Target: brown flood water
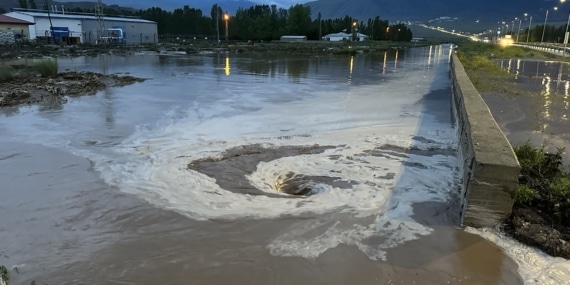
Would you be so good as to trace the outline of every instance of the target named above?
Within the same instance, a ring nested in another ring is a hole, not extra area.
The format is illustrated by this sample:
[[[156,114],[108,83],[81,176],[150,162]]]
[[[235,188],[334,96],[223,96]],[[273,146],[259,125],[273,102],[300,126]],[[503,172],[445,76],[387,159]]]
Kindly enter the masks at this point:
[[[3,238],[2,263],[19,267],[19,273],[11,273],[15,284],[28,284],[33,280],[46,284],[322,284],[521,284],[515,263],[503,254],[500,248],[489,242],[457,228],[448,210],[453,206],[440,203],[416,204],[414,209],[416,221],[434,228],[434,233],[387,250],[387,261],[373,261],[356,247],[342,244],[314,258],[273,256],[265,246],[277,237],[304,225],[312,215],[263,220],[222,220],[196,221],[171,211],[157,208],[132,196],[122,194],[106,186],[91,169],[87,160],[53,149],[37,145],[2,145],[2,150],[13,155],[0,158],[0,164],[3,194],[2,213],[5,218],[0,231]],[[333,214],[333,220],[350,219],[343,214]]]
[[[139,85],[105,91],[96,96],[76,99],[63,106],[43,106],[5,111],[0,120],[0,262],[11,270],[12,284],[85,284],[449,284],[522,284],[517,264],[492,243],[476,235],[466,232],[458,226],[457,201],[435,199],[447,184],[432,186],[419,181],[397,195],[392,193],[387,204],[395,209],[411,199],[412,217],[398,216],[386,210],[387,223],[378,226],[375,216],[359,216],[347,211],[283,214],[273,218],[251,217],[198,219],[179,210],[180,206],[155,192],[143,197],[126,193],[113,179],[104,180],[98,164],[122,165],[129,157],[113,150],[137,131],[144,131],[161,119],[160,114],[169,112],[172,119],[193,117],[184,112],[170,111],[173,105],[196,110],[196,122],[172,132],[197,131],[189,134],[198,146],[205,136],[212,144],[224,144],[208,133],[218,120],[224,120],[224,132],[233,134],[232,121],[244,119],[234,113],[254,116],[246,131],[254,132],[255,123],[271,121],[271,127],[288,136],[314,121],[301,116],[311,112],[294,113],[299,121],[286,121],[282,126],[261,115],[264,108],[278,108],[286,103],[304,111],[296,101],[327,92],[311,110],[319,115],[314,126],[317,134],[331,125],[354,128],[364,122],[379,120],[389,126],[420,116],[414,141],[435,145],[426,135],[443,136],[450,130],[448,59],[448,46],[389,52],[378,57],[366,54],[348,58],[292,59],[285,64],[276,59],[219,59],[201,56],[189,57],[128,57],[107,61],[99,58],[87,63],[74,59],[67,63],[70,69],[85,69],[103,72],[130,72],[135,76],[152,78]],[[375,181],[394,181],[394,172],[430,178],[442,174],[434,168],[453,169],[445,158],[454,156],[453,151],[446,148],[429,151],[407,149],[393,145],[377,145],[350,157],[319,160],[317,165],[345,163],[343,171],[352,171],[353,164],[384,159],[389,166],[394,161],[402,162],[382,173]],[[227,188],[247,181],[242,177],[255,169],[259,162],[289,156],[294,145],[269,150],[256,149],[257,156],[238,155],[231,163],[203,160],[197,165],[205,176],[216,179]],[[335,181],[344,173],[331,171],[329,175],[306,175],[308,179],[346,189],[368,181]],[[336,151],[349,150],[366,140],[350,132],[340,137],[354,145],[333,144]],[[393,226],[404,235],[363,235],[351,229],[369,226],[369,231],[380,232]],[[442,157],[439,166],[406,161],[414,155],[427,158]],[[418,234],[412,223],[405,223],[397,219],[414,219],[419,225],[432,229],[426,234]],[[368,84],[379,84],[378,90],[387,89],[374,97],[365,97]],[[169,140],[159,136],[155,145],[140,150],[157,150]],[[309,132],[297,131],[308,146],[315,145]],[[259,194],[257,189],[233,187],[238,194]],[[422,83],[434,86],[430,92],[415,94],[410,85],[424,91]],[[111,168],[122,178],[136,175],[126,170]],[[360,107],[358,98],[370,99],[378,107],[367,109],[367,100]],[[341,89],[341,109],[331,98]],[[307,249],[306,258],[302,253],[292,254],[289,247]],[[243,96],[235,99],[224,93],[227,88]],[[368,138],[373,141],[398,130],[388,128],[388,133]],[[389,107],[412,95],[417,96],[394,108]],[[212,109],[237,105],[211,115]],[[191,141],[185,137],[174,137],[173,141]],[[183,162],[185,171],[193,159]],[[413,234],[413,240],[397,240]],[[282,142],[287,140],[281,137],[270,142]],[[383,259],[376,253],[386,250]],[[189,153],[181,152],[176,157],[183,157]],[[184,82],[193,82],[192,89]],[[289,70],[286,76],[278,75]]]

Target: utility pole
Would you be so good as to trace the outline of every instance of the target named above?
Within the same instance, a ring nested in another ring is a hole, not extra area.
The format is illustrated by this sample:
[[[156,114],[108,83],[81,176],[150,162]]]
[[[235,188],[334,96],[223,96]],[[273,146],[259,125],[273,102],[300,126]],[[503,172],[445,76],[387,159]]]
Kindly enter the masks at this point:
[[[318,15],[319,29],[319,38],[318,40],[320,41],[322,37],[322,31],[321,18],[321,14],[319,11]]]
[[[566,32],[564,32],[564,56],[566,56],[566,47],[568,44],[568,25],[570,25],[570,13],[568,13],[568,21],[566,23]]]
[[[531,28],[532,20],[532,16],[530,16],[529,23],[528,33],[527,38],[527,44],[529,41]]]
[[[48,4],[47,0],[45,0],[45,4],[47,8],[48,17],[50,24],[50,30],[48,36],[48,44],[49,42],[49,36],[50,38],[53,34],[53,26],[51,18],[51,14],[50,13]],[[55,42],[55,38],[54,36],[54,40]]]
[[[95,11],[98,24],[99,25],[97,35],[98,33],[98,36],[97,40],[101,40],[104,36],[106,30],[104,21],[103,10],[102,0],[97,0],[95,8]]]
[[[220,44],[220,40],[219,25],[219,18],[220,10],[218,6],[217,5],[216,3],[216,23],[217,39],[218,45]]]
[[[522,21],[522,19],[519,19],[519,26],[517,32],[517,40],[516,40],[518,44],[520,32]]]

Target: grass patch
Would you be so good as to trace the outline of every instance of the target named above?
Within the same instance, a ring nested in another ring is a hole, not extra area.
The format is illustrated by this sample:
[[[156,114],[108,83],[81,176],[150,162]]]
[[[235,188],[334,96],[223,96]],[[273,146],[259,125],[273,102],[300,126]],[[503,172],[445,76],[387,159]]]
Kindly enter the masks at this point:
[[[11,80],[15,77],[15,72],[12,68],[6,67],[0,67],[0,82],[7,82]]]
[[[47,77],[54,76],[58,74],[58,64],[56,60],[52,59],[45,59],[47,60],[42,60],[37,62],[33,64],[32,69],[43,77]]]
[[[515,203],[521,205],[532,206],[549,215],[554,222],[570,226],[570,172],[563,171],[562,155],[566,149],[559,148],[553,153],[549,152],[543,147],[535,147],[527,142],[513,148],[521,166],[521,174],[519,180],[519,185],[515,194]]]
[[[458,44],[458,48],[457,55],[464,67],[468,76],[475,87],[480,92],[497,92],[510,95],[517,95],[516,82],[513,80],[515,76],[499,66],[496,61],[502,58],[518,58],[526,56],[527,50],[523,48],[511,46],[506,47],[495,44],[467,41]]]

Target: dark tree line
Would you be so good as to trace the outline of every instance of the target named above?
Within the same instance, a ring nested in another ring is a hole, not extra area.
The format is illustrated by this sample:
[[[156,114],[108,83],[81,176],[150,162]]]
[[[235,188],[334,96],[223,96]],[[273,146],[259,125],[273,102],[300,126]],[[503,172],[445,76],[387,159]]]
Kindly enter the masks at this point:
[[[506,35],[510,35],[515,41],[517,40],[521,42],[530,42],[540,42],[542,41],[546,43],[563,43],[566,30],[566,24],[560,25],[561,26],[549,25],[538,25],[531,28],[529,34],[529,28],[525,28],[524,30],[520,30],[518,33],[515,31],[510,31],[506,32]],[[493,34],[497,31],[493,30]],[[544,33],[544,39],[542,38]]]
[[[411,31],[403,24],[389,25],[389,22],[378,17],[363,22],[348,16],[335,19],[322,19],[319,12],[317,19],[312,20],[310,7],[297,4],[288,9],[280,8],[275,5],[257,5],[246,8],[240,8],[228,21],[228,32],[231,40],[275,40],[284,35],[304,35],[310,40],[317,40],[327,34],[342,32],[350,33],[354,31],[367,35],[374,40],[410,41],[412,37]],[[219,33],[222,38],[225,33],[226,21],[224,17],[224,10],[216,4],[211,7],[210,15],[204,15],[200,9],[191,8],[187,5],[172,11],[167,11],[157,7],[141,10],[117,10],[105,7],[103,12],[108,15],[134,16],[157,22],[159,35],[199,35],[212,36]],[[94,13],[94,9],[72,8],[69,12]],[[20,0],[21,4],[28,2],[25,0]],[[29,0],[30,4],[35,0]]]

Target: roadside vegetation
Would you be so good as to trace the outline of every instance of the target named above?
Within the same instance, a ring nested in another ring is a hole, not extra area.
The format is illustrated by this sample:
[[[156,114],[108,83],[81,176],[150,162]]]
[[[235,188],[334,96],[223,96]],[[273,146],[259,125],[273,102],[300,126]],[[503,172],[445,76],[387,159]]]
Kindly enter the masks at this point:
[[[570,227],[570,172],[566,172],[563,168],[562,155],[566,149],[560,148],[554,153],[548,152],[545,147],[535,147],[527,142],[513,148],[516,154],[522,169],[519,181],[520,183],[515,196],[516,203],[522,206],[536,206],[542,209],[546,213],[550,215],[553,223],[562,223]]]
[[[545,147],[535,147],[527,142],[513,148],[516,154],[522,169],[519,178],[519,185],[515,194],[515,202],[510,220],[505,230],[517,239],[529,245],[538,247],[553,256],[558,256],[570,259],[570,173],[563,169],[562,155],[565,150],[560,148],[554,153],[548,152]]]
[[[470,79],[476,88],[481,92],[497,91],[505,94],[514,95],[518,94],[514,87],[515,83],[513,79],[514,75],[508,73],[497,64],[497,60],[509,58],[532,58],[536,56],[535,51],[519,47],[511,46],[503,46],[496,44],[469,41],[465,41],[458,44],[458,48],[457,55],[463,65]]]

